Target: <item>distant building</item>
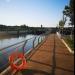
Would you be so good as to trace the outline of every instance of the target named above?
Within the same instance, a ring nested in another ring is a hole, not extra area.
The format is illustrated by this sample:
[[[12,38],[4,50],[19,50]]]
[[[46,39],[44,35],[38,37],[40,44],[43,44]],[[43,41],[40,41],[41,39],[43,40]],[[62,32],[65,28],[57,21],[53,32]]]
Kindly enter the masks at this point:
[[[41,24],[41,29],[43,27]]]

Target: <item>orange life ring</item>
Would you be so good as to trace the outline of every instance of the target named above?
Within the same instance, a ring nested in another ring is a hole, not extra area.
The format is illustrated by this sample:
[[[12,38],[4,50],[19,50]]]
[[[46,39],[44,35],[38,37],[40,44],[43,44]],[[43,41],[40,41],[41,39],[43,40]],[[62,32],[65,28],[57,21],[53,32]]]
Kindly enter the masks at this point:
[[[27,65],[25,57],[22,53],[18,54],[12,54],[9,56],[9,60],[11,68],[14,70],[19,70],[26,69]],[[18,66],[14,63],[14,59],[17,55],[19,59],[20,57],[22,61],[22,63]]]

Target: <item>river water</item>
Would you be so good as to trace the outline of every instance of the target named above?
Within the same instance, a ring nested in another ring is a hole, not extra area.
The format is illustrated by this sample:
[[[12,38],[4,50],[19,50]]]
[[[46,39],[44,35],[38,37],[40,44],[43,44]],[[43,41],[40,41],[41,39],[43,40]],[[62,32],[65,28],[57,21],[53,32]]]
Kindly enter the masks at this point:
[[[20,42],[24,40],[26,40],[30,38],[37,36],[35,35],[26,35],[26,36],[14,37],[6,39],[1,39],[0,42],[0,49],[1,49],[10,45],[12,45],[16,43]]]

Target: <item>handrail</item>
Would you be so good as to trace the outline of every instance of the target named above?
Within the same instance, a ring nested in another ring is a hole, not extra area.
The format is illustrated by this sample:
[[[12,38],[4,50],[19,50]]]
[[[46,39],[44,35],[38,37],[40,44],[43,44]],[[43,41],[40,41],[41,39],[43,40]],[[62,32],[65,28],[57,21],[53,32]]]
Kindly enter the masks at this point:
[[[23,54],[24,52],[24,47],[25,47],[27,42],[29,39],[26,40],[21,42],[24,42],[22,49],[23,49]],[[4,70],[4,72],[2,72],[3,75],[5,72],[11,68],[9,67],[8,66],[7,70]],[[39,39],[43,37],[38,36],[40,37],[38,38],[37,41],[38,41],[38,42],[37,46],[39,43],[39,41],[38,40]],[[33,36],[34,40],[33,39],[34,42],[32,44],[36,41],[36,36],[35,39]],[[19,61],[19,59],[15,61],[15,63]],[[42,41],[41,39],[40,43]],[[31,37],[30,39],[32,39]],[[33,46],[33,48],[34,48],[34,47]]]

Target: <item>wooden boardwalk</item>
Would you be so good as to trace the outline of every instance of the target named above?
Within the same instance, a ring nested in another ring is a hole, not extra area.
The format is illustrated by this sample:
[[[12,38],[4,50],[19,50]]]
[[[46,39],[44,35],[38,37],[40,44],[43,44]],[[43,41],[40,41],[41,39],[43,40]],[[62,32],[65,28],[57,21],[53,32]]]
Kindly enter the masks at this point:
[[[43,42],[42,43],[42,44],[35,49],[27,56],[27,60],[28,68],[19,72],[16,73],[16,75],[74,75],[74,55],[69,52],[65,46],[57,36],[53,34],[52,34],[50,35],[49,35],[47,39]]]

